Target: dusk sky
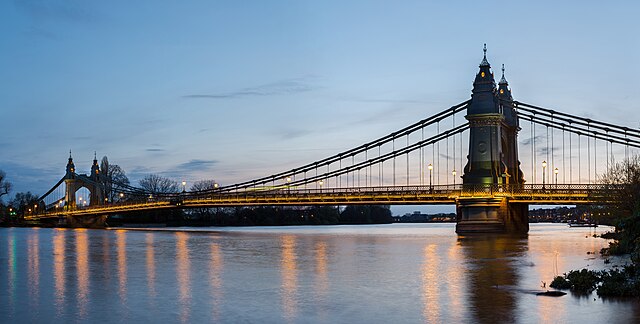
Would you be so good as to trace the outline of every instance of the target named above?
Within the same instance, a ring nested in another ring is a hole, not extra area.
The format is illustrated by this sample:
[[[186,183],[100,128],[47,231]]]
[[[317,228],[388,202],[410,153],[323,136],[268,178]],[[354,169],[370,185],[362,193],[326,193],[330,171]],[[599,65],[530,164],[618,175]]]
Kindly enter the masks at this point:
[[[215,179],[223,185],[267,175],[320,159],[387,134],[470,98],[472,83],[482,57],[482,45],[487,42],[487,55],[498,80],[500,64],[506,64],[506,75],[516,100],[634,128],[640,127],[640,3],[633,1],[412,1],[58,1],[18,0],[0,2],[0,99],[2,130],[0,141],[0,167],[14,185],[13,193],[29,190],[40,195],[63,176],[70,149],[79,172],[88,172],[95,152],[124,168],[133,184],[147,173],[159,173],[177,180]]]

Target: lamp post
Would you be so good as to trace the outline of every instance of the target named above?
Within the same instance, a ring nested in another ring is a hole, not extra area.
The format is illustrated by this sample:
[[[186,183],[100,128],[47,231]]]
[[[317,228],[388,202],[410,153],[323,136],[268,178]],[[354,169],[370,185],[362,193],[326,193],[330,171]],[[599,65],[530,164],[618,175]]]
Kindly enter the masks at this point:
[[[544,160],[542,163],[542,170],[543,168],[542,177],[542,188],[545,189],[545,175],[547,164],[546,160],[545,162]]]
[[[429,172],[429,189],[431,193],[433,191],[432,178],[433,165],[430,162],[428,166]]]
[[[182,192],[185,193],[186,191],[186,181],[182,181],[182,185],[183,189]]]
[[[320,188],[320,192],[322,192],[322,187],[324,183],[324,182],[323,180],[319,180],[318,183]]]
[[[558,176],[559,170],[557,167],[554,169],[555,179],[555,186],[557,190],[558,180]]]
[[[292,180],[291,176],[287,176],[286,178],[287,188],[287,193],[290,193],[290,184]]]
[[[457,175],[457,173],[455,169],[455,167],[452,171],[453,179],[453,183],[455,189],[456,173]]]

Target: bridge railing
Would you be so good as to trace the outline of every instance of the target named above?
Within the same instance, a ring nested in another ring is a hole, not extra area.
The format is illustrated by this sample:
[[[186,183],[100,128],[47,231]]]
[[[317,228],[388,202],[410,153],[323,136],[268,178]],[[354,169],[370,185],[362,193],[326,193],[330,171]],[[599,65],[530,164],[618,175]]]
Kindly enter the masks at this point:
[[[404,201],[415,203],[423,202],[446,203],[453,203],[458,199],[470,198],[505,197],[518,200],[533,201],[588,201],[593,202],[620,199],[616,192],[621,192],[625,185],[585,184],[461,184],[449,185],[383,186],[342,188],[316,188],[310,189],[291,187],[283,187],[260,190],[249,190],[233,192],[215,192],[204,195],[195,195],[187,192],[178,194],[160,195],[123,202],[96,206],[80,207],[72,210],[64,209],[49,212],[49,215],[69,213],[94,212],[114,212],[141,209],[145,207],[162,208],[185,205],[198,206],[208,206],[218,204],[224,205],[235,204],[240,205],[244,202],[251,202],[265,204],[293,203],[302,204],[306,202],[312,203],[333,202],[340,203],[357,201],[383,203],[387,201],[397,203]]]

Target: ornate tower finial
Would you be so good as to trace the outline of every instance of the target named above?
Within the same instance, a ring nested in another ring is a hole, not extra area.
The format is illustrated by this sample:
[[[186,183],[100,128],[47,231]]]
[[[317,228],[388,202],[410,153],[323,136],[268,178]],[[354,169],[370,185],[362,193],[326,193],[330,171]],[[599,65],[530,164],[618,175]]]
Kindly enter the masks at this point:
[[[70,148],[69,153],[69,157],[71,160],[72,156],[72,152]]]
[[[490,66],[486,57],[487,48],[485,42],[483,49],[483,54],[484,52],[482,63],[481,61],[480,67],[486,66]]]
[[[499,80],[499,84],[508,84],[508,83],[505,77],[505,68],[503,63],[502,65],[502,76],[500,82]]]

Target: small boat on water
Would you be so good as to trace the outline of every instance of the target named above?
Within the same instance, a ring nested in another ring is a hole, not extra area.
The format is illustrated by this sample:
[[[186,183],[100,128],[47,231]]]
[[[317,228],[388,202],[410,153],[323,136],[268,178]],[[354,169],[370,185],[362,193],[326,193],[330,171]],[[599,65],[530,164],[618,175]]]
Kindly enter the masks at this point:
[[[569,227],[597,227],[599,226],[595,223],[581,222],[571,222],[567,225],[569,225]]]

